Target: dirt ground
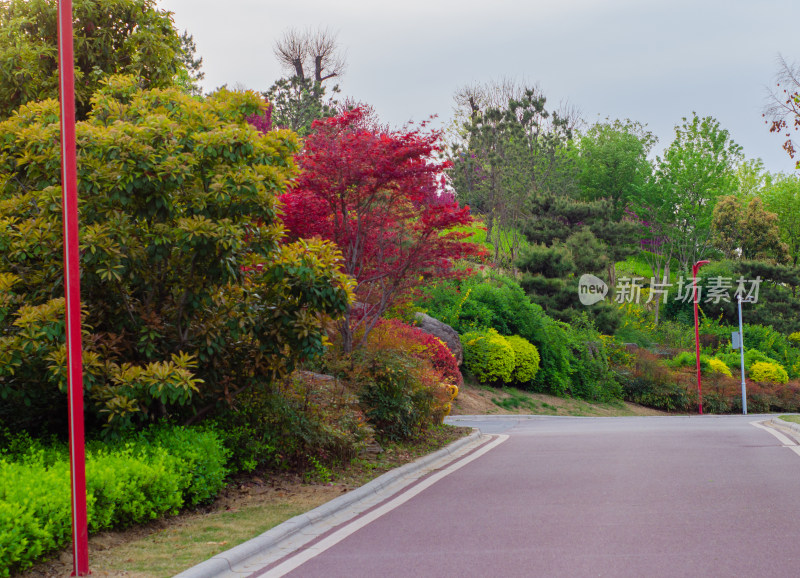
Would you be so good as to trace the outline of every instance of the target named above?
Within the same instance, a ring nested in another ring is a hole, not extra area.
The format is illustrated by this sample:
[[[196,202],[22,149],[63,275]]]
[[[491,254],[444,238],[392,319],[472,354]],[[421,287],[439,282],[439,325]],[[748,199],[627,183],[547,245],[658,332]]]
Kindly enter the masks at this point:
[[[495,388],[466,385],[460,389],[459,394],[452,407],[451,415],[524,414],[601,416],[668,415],[665,412],[626,402],[620,402],[616,404],[591,404],[578,399],[562,398],[541,394],[522,392],[509,393],[505,390]],[[523,396],[532,401],[531,405],[514,408],[504,408],[497,404],[493,399],[501,402],[517,396]],[[535,405],[535,409],[530,406]]]

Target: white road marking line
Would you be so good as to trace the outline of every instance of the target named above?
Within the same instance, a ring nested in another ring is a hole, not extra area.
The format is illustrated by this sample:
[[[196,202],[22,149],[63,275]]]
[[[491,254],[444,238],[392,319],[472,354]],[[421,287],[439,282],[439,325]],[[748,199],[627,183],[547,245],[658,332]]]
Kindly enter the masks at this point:
[[[757,421],[754,421],[749,424],[768,432],[777,438],[783,446],[789,448],[795,453],[800,456],[800,447],[794,441],[775,429],[768,427]]]
[[[279,578],[290,572],[309,560],[337,544],[355,532],[411,499],[443,478],[478,458],[508,439],[509,435],[501,434],[493,441],[469,456],[434,474],[408,491],[333,533],[313,546],[288,559],[263,575],[267,578]]]

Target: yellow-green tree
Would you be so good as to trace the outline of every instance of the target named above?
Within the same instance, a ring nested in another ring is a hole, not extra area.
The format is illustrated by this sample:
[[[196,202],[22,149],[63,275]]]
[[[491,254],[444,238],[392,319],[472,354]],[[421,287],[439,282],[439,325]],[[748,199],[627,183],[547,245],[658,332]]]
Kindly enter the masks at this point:
[[[171,13],[157,8],[155,0],[73,0],[76,106],[78,118],[83,119],[91,106],[90,99],[106,76],[114,74],[134,74],[141,88],[167,87],[178,79],[188,86],[199,62],[186,53],[194,49],[190,35],[182,39],[173,25]],[[58,97],[57,0],[6,0],[0,3],[0,119],[6,118],[21,105],[29,102]]]
[[[166,416],[191,416],[247,387],[264,384],[292,369],[297,360],[316,356],[324,350],[324,316],[343,312],[349,301],[350,281],[338,271],[338,250],[323,242],[283,244],[276,199],[296,172],[292,157],[299,145],[291,131],[259,132],[245,120],[265,108],[257,94],[221,91],[203,100],[174,89],[140,90],[132,77],[114,77],[94,96],[87,120],[77,124],[85,379],[90,420],[123,427]],[[0,281],[0,419],[23,426],[60,419],[65,391],[59,127],[58,104],[52,100],[24,106],[0,126]]]

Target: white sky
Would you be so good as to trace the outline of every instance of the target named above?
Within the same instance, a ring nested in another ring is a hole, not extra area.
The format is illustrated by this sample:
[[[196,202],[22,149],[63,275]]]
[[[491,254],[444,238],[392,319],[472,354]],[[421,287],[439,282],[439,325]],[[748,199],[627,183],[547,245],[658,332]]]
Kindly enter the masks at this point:
[[[511,77],[540,85],[552,109],[564,100],[580,110],[587,123],[606,118],[629,118],[646,124],[659,138],[659,150],[674,140],[673,127],[693,112],[716,117],[750,158],[761,158],[770,171],[793,171],[794,163],[781,148],[782,140],[769,132],[760,114],[777,69],[778,52],[790,62],[800,59],[800,45],[796,39],[800,0],[492,0],[407,0],[389,3],[377,0],[159,0],[160,7],[173,12],[176,26],[193,34],[204,65],[206,91],[225,84],[263,91],[284,74],[271,52],[274,42],[287,28],[327,27],[338,34],[339,44],[347,50],[348,71],[339,82],[343,95],[371,104],[382,119],[396,126],[436,114],[442,124],[453,118],[453,93],[463,85]]]

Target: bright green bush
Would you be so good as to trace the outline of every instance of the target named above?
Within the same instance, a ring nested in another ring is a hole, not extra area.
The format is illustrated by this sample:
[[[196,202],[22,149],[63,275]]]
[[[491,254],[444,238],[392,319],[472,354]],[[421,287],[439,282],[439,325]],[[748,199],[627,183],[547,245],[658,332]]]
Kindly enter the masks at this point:
[[[700,356],[700,365],[702,373],[716,373],[732,377],[732,374],[729,365],[733,359],[733,356],[729,355],[719,358],[711,357],[702,353]],[[673,367],[685,367],[696,368],[696,353],[683,351],[666,363]]]
[[[230,456],[230,451],[226,449],[221,435],[212,429],[196,429],[181,427],[155,428],[142,434],[142,442],[146,448],[162,448],[170,455],[182,461],[181,468],[188,477],[184,482],[183,495],[185,504],[196,505],[206,503],[213,500],[224,485],[229,470],[226,466]]]
[[[757,349],[746,349],[744,357],[745,357],[745,366],[746,370],[750,370],[754,364],[758,362],[762,362],[772,364],[777,364],[778,362],[774,359],[765,354]]]
[[[527,340],[519,336],[509,336],[505,338],[514,351],[515,360],[515,364],[512,376],[513,381],[524,384],[533,380],[539,370],[540,358],[537,348]]]
[[[482,383],[493,382],[502,382],[507,383],[511,382],[516,363],[514,350],[505,337],[501,336],[496,330],[490,328],[485,330],[466,333],[461,337],[464,353],[464,362],[469,371]]]
[[[785,369],[779,364],[759,361],[753,364],[750,371],[750,378],[757,382],[773,382],[782,384],[786,384],[788,381],[788,375]]]
[[[745,324],[744,329],[744,340],[746,347],[758,350],[784,367],[788,374],[792,378],[800,377],[800,348],[790,339],[769,326]]]
[[[185,505],[206,501],[216,495],[224,482],[226,453],[217,434],[213,432],[178,428],[164,428],[142,434],[137,438],[101,445],[95,442],[87,445],[86,463],[87,483],[87,512],[90,531],[124,527],[176,512]],[[68,453],[63,445],[45,449],[35,443],[31,450],[0,458],[0,576],[8,576],[10,571],[26,569],[40,556],[69,543],[71,539],[70,470]]]
[[[696,354],[693,352],[683,351],[670,360],[667,364],[673,367],[687,367],[696,368],[697,361]],[[701,371],[710,371],[711,369],[709,365],[709,358],[707,355],[701,354],[700,359]]]
[[[87,457],[86,469],[87,479],[87,494],[94,498],[89,514],[89,528],[94,532],[106,529],[127,527],[137,523],[153,520],[164,514],[176,514],[184,504],[183,490],[188,486],[190,473],[180,459],[170,455],[164,448],[154,448],[145,453],[135,451],[134,446],[118,451],[101,451]]]

